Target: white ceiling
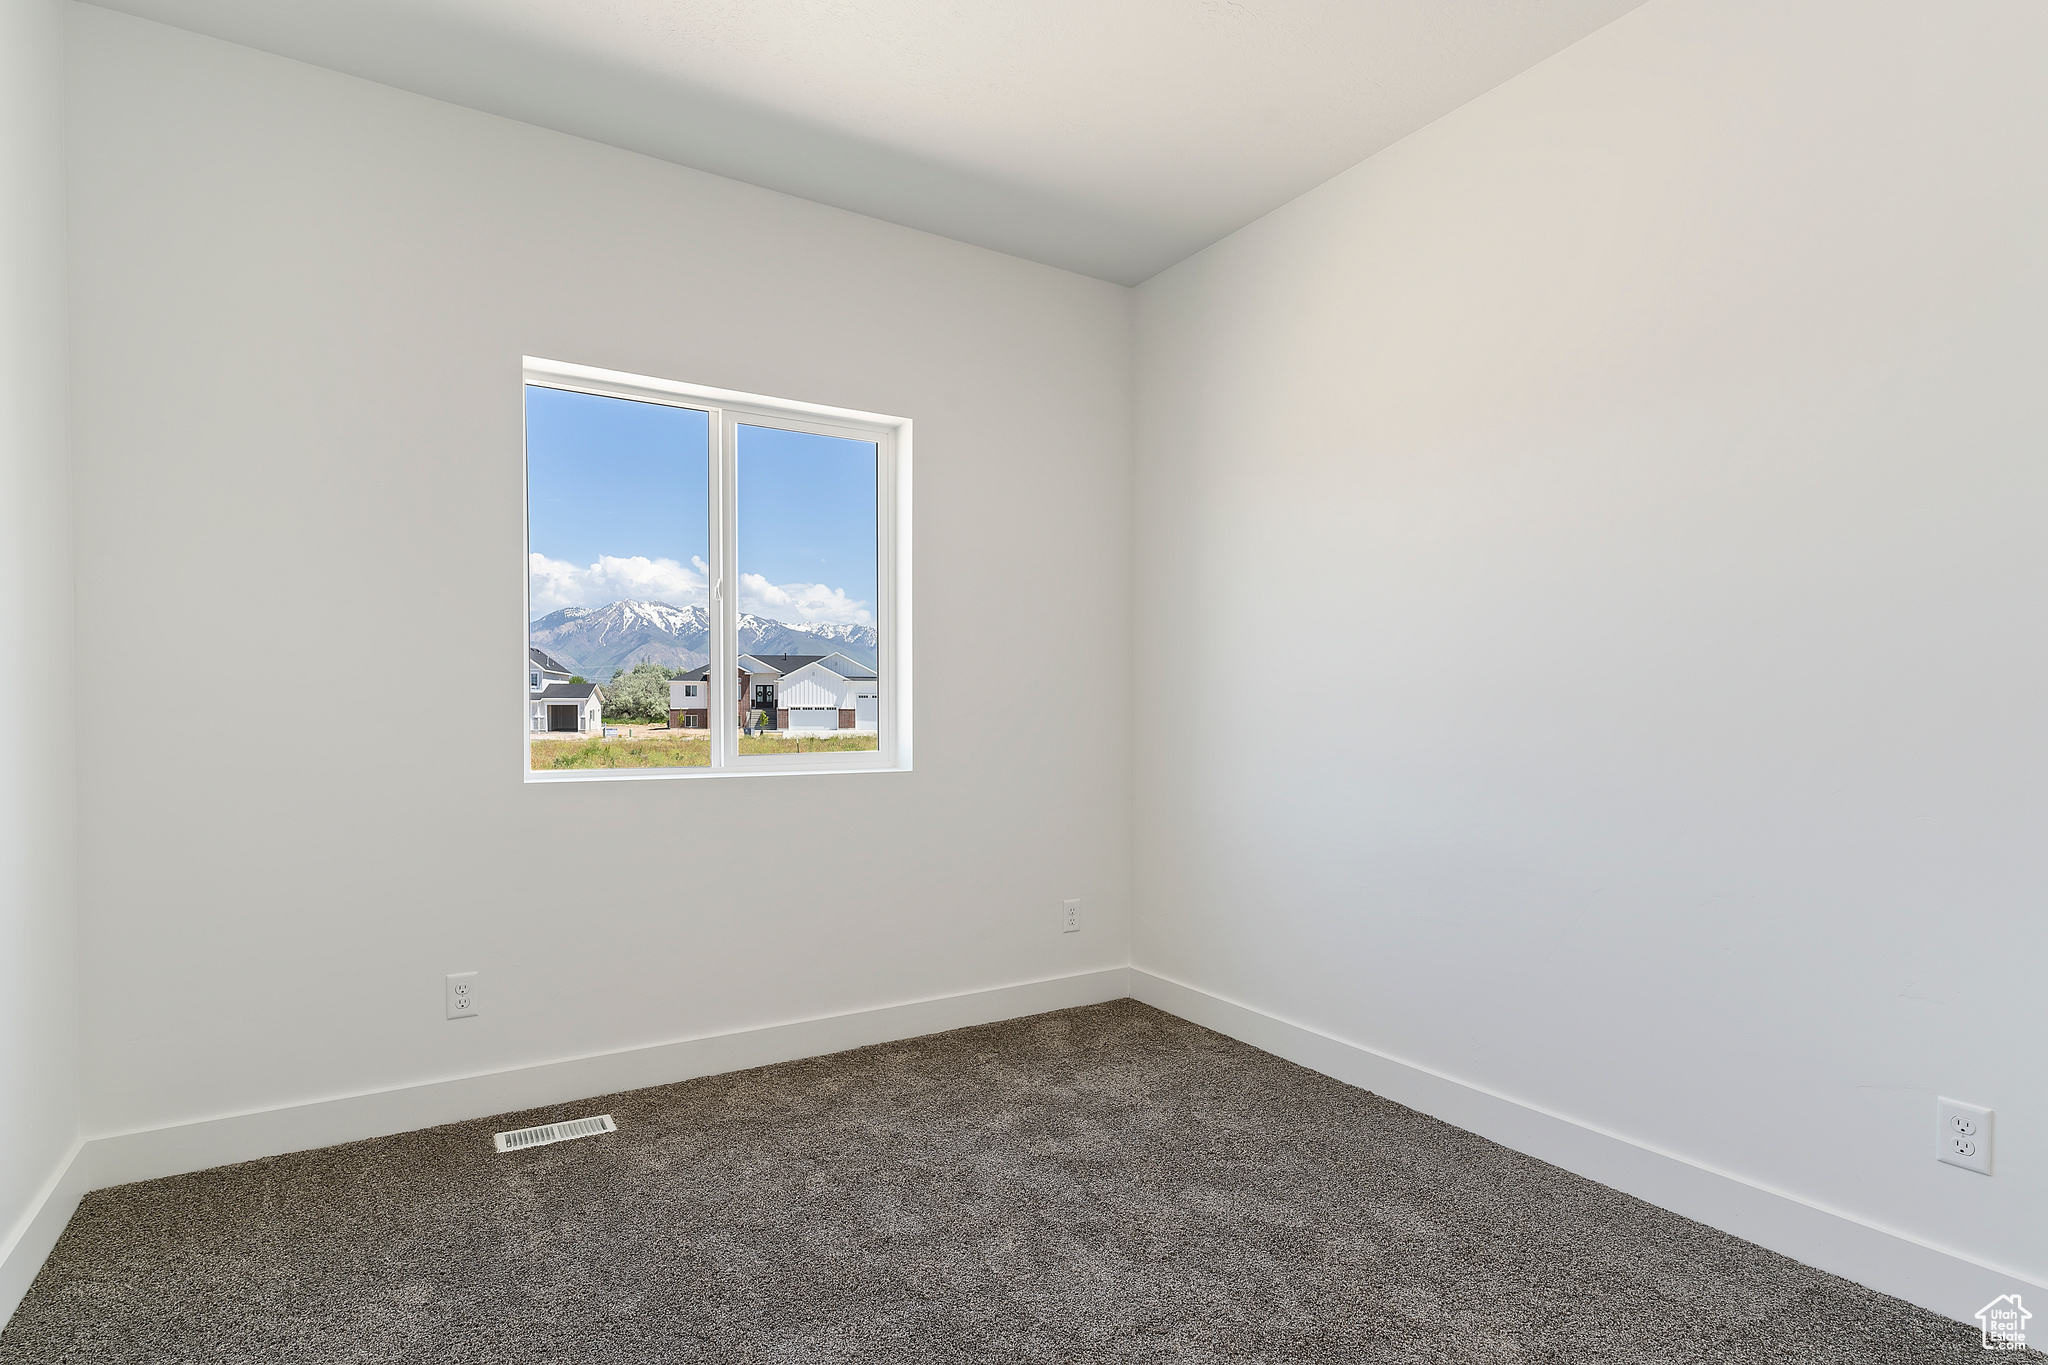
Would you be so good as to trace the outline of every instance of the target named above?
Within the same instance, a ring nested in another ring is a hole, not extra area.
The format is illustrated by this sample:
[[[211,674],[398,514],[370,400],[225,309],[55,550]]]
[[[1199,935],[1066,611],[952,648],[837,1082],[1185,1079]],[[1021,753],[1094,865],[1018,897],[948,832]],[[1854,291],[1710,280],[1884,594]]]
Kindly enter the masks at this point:
[[[677,0],[99,0],[117,9],[389,84],[1121,283],[1135,283],[1180,260],[1613,20],[1640,0]]]

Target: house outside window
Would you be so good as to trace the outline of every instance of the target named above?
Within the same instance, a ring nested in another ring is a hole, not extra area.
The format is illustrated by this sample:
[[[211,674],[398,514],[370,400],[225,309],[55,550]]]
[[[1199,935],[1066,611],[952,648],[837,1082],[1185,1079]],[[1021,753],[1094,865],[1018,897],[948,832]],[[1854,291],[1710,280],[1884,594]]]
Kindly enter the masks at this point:
[[[546,781],[804,771],[904,769],[910,767],[908,563],[909,421],[529,358],[525,366],[529,687],[537,704],[529,724],[528,779]],[[594,736],[571,747],[548,721],[551,703],[574,693],[576,727]]]

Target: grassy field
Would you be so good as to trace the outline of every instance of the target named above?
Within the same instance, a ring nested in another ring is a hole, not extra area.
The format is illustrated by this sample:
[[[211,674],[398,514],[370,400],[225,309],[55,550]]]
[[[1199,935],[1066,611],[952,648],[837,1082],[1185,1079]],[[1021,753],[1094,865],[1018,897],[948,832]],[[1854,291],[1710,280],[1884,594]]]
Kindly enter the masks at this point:
[[[530,741],[530,766],[535,771],[618,768],[708,767],[710,738],[707,731],[666,731],[657,729],[643,738],[589,739],[537,739]],[[874,731],[825,736],[790,737],[763,735],[739,737],[741,755],[876,751],[879,745]]]
[[[878,739],[874,730],[819,737],[786,737],[766,735],[740,736],[740,754],[783,754],[805,752],[843,752],[874,751],[878,749]]]
[[[606,741],[595,739],[531,740],[530,766],[534,771],[576,769],[696,767],[709,766],[710,737],[707,731],[658,733],[645,738],[622,738]]]

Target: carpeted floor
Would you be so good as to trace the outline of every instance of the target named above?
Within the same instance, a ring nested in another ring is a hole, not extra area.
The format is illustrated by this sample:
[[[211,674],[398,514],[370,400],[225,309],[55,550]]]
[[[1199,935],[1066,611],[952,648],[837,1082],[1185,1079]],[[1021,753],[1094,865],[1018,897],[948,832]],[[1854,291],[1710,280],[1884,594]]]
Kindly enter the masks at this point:
[[[0,1342],[0,1362],[575,1362],[1457,1362],[1925,1362],[1985,1358],[1975,1331],[1765,1251],[1143,1006],[1125,1001],[96,1192],[85,1201]],[[492,1131],[609,1110],[620,1132],[504,1156],[492,1151]]]

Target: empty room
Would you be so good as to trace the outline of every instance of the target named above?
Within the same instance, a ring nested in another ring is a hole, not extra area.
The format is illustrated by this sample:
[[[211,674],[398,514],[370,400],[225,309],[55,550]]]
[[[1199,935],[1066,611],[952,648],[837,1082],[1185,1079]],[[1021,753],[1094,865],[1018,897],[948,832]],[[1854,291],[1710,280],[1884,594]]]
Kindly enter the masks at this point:
[[[2048,7],[2035,0],[289,0],[0,0],[0,526],[12,741],[0,768],[0,1365],[293,1362],[1400,1362],[1925,1362],[2045,1358],[2048,1286]]]

